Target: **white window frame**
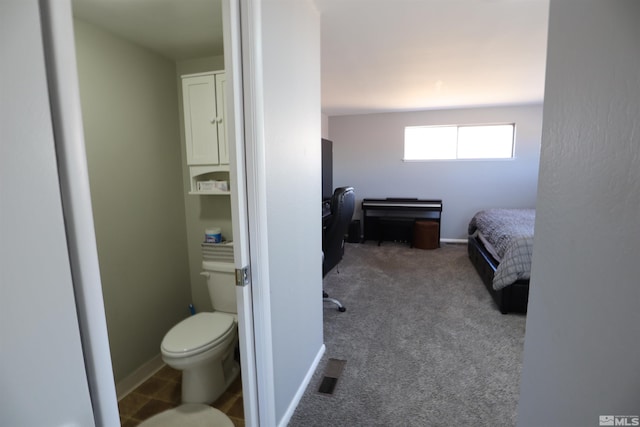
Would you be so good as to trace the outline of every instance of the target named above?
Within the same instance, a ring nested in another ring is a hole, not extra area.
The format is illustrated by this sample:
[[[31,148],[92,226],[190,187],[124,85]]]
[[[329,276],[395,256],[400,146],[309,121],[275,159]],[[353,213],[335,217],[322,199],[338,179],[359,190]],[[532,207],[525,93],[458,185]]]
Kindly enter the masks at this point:
[[[511,160],[515,158],[515,137],[516,127],[515,123],[494,123],[490,124],[476,124],[433,126],[405,126],[403,161],[413,162],[452,160],[456,161],[465,160]],[[473,128],[493,128],[511,128],[509,143],[509,153],[507,157],[507,139],[499,143],[503,145],[504,155],[491,155],[487,156],[474,154],[472,148],[467,155],[461,152],[461,147],[466,142],[461,140],[461,130]],[[430,137],[417,135],[425,130],[432,134]],[[411,138],[423,138],[420,140],[411,140]]]

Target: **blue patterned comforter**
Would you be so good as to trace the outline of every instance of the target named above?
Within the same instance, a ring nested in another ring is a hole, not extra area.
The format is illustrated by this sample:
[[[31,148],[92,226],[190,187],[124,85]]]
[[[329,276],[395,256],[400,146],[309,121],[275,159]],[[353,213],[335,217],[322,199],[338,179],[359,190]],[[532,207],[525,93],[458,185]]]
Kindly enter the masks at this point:
[[[535,216],[535,209],[491,209],[478,212],[474,215],[469,224],[468,231],[470,235],[480,232],[485,240],[491,244],[498,256],[499,264],[496,270],[493,281],[493,288],[498,290],[519,280],[530,278]]]

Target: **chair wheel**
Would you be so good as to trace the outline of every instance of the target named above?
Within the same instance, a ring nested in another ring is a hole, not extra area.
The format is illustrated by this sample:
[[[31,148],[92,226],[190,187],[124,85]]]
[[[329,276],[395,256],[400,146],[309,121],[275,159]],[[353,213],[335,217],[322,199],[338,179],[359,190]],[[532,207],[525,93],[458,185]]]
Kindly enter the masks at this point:
[[[339,307],[338,310],[340,312],[345,312],[346,310],[347,309],[343,306],[341,307]]]

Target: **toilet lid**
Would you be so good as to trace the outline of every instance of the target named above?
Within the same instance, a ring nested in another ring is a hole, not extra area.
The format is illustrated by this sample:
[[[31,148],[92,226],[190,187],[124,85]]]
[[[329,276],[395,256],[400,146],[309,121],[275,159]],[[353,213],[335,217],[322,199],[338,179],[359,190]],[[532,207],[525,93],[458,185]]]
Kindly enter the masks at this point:
[[[221,340],[225,338],[234,326],[234,317],[228,314],[216,312],[203,312],[189,317],[180,322],[171,329],[165,336],[161,345],[163,352],[171,354],[178,354],[182,355],[214,346]]]
[[[142,422],[139,427],[210,427],[214,426],[219,427],[234,427],[233,422],[223,413],[219,410],[203,404],[184,404],[175,408],[160,413]]]

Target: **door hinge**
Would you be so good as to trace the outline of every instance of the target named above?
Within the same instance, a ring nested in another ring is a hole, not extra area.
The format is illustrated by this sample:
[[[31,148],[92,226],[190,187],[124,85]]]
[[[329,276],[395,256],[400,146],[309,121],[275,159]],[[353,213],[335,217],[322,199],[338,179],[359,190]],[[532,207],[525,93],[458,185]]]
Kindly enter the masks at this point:
[[[236,269],[235,271],[236,281],[236,286],[241,286],[241,287],[249,285],[250,281],[250,271],[248,266],[247,266],[240,269]]]

